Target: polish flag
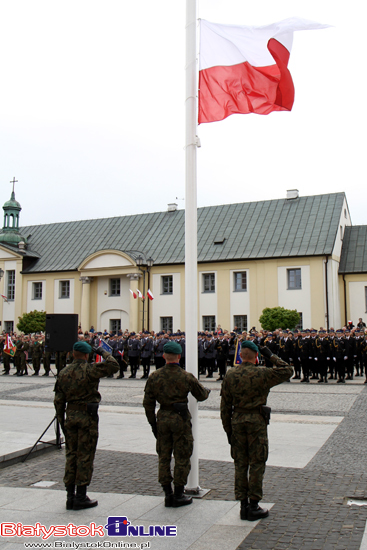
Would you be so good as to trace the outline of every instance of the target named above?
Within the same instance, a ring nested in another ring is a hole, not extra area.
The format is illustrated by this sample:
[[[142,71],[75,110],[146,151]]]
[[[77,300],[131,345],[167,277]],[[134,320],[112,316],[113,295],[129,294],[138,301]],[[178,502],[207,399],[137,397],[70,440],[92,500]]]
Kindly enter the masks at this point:
[[[142,293],[141,293],[139,289],[136,290],[138,291],[136,291],[139,297],[140,298],[144,299],[144,297]]]
[[[151,291],[150,292],[150,288],[149,290],[148,288],[147,295],[150,300],[153,300],[154,298],[154,297]]]
[[[131,294],[132,294],[134,299],[137,299],[137,294],[130,289],[129,289]]]
[[[103,362],[103,357],[101,355],[97,354],[96,353],[95,362],[98,363]],[[99,339],[98,343],[98,347],[100,347],[102,343],[101,339]]]
[[[291,75],[287,68],[293,41],[293,32],[300,30],[313,30],[325,28],[330,26],[298,18],[290,18],[279,22],[264,26],[245,26],[214,24],[205,20],[200,21],[199,105],[198,122],[203,123],[223,120],[230,115],[238,113],[246,114],[250,113],[265,114],[275,111],[291,111],[294,100],[294,87]]]

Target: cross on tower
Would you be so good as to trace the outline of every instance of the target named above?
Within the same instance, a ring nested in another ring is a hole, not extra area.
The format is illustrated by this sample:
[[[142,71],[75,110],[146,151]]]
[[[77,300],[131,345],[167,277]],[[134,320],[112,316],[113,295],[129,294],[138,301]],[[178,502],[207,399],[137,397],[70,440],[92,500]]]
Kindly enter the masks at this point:
[[[13,194],[14,192],[15,183],[19,182],[17,181],[19,180],[15,180],[15,177],[12,178],[14,179],[9,182],[12,183],[13,183]]]

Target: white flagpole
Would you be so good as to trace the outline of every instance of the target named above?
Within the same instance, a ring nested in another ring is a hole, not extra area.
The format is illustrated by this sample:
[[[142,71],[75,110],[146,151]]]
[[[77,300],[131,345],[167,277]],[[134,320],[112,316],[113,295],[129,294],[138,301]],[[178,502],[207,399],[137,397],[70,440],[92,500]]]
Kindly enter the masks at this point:
[[[197,274],[197,128],[197,101],[196,30],[197,21],[196,0],[186,0],[186,92],[185,101],[186,123],[185,152],[185,322],[186,344],[186,369],[198,378],[198,355],[197,332],[198,309]],[[192,416],[192,427],[194,439],[194,448],[191,460],[191,469],[188,480],[186,491],[196,494],[200,492],[199,481],[198,430],[198,403],[190,394],[189,399],[189,409]]]

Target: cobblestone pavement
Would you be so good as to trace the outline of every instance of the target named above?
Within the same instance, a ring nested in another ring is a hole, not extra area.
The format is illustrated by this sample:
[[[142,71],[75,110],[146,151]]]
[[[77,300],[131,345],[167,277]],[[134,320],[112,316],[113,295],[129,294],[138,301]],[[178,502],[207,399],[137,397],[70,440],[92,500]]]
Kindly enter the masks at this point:
[[[238,548],[244,550],[359,550],[367,519],[367,506],[346,505],[348,499],[367,499],[367,422],[367,386],[359,381],[344,386],[332,384],[326,385],[316,383],[305,385],[296,383],[284,384],[272,390],[269,399],[274,412],[289,412],[293,414],[326,415],[340,414],[345,417],[317,454],[304,469],[273,467],[266,468],[264,488],[264,502],[275,502],[269,517],[259,522]],[[162,496],[162,491],[157,480],[157,458],[151,455],[98,450],[96,454],[95,467],[91,491],[116,493],[129,493]],[[57,482],[50,488],[64,490],[62,482],[64,462],[64,450],[49,453],[9,467],[0,471],[0,486],[27,487],[41,480]],[[234,500],[233,486],[234,468],[232,463],[209,460],[200,460],[199,471],[200,485],[211,490],[205,499]],[[0,382],[0,399],[30,399],[28,393],[34,393],[34,399],[44,401],[52,399],[53,380],[49,379],[24,378],[13,381],[10,377],[3,377]],[[140,405],[144,382],[138,380],[122,381],[104,380],[101,385],[104,404],[123,404]],[[220,387],[216,387],[214,382],[210,382],[212,390],[209,408],[218,409]],[[124,383],[116,389],[116,383]]]

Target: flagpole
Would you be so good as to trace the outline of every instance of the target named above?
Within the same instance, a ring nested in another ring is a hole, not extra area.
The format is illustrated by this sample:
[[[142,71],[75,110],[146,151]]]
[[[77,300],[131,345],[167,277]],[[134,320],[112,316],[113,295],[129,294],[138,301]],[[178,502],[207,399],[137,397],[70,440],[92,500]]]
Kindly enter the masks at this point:
[[[198,378],[198,357],[197,332],[198,310],[197,275],[197,98],[196,34],[197,16],[196,0],[186,0],[186,64],[185,68],[186,76],[185,117],[186,122],[185,141],[185,322],[186,344],[186,369]],[[192,418],[192,426],[194,441],[194,447],[191,459],[191,469],[188,480],[186,491],[198,495],[200,491],[199,482],[198,429],[198,402],[189,394],[189,408]]]

